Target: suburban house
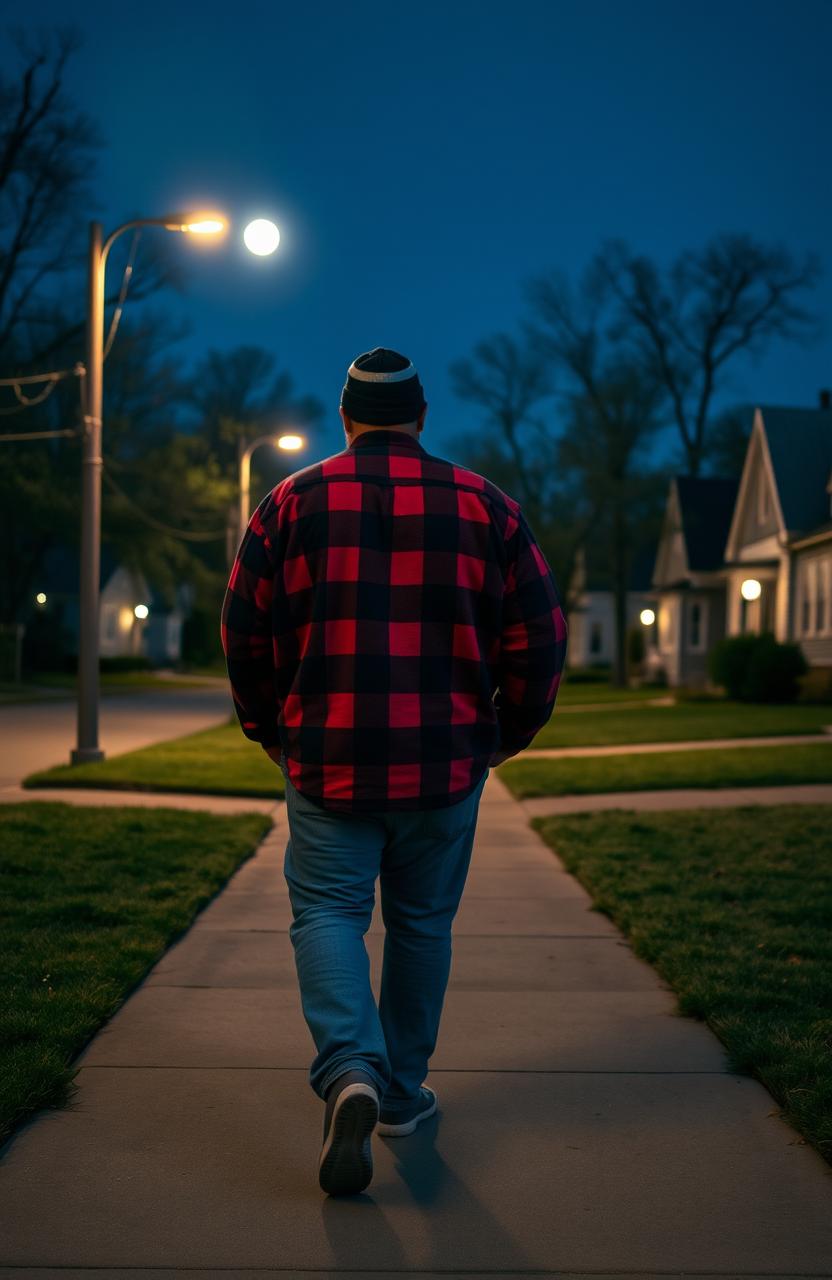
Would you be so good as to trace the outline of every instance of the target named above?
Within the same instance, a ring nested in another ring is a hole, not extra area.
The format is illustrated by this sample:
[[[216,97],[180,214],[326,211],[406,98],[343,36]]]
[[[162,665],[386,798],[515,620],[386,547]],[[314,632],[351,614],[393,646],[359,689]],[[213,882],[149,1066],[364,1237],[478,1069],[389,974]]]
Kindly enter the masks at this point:
[[[567,667],[580,668],[611,665],[614,661],[615,641],[614,599],[609,570],[589,545],[589,550],[579,549],[568,595],[571,602],[569,610],[569,637],[566,660]],[[627,596],[627,628],[638,625],[641,612],[649,603],[652,564],[655,556],[655,548],[642,549],[634,556],[629,577]]]
[[[832,666],[832,507],[832,413],[828,392],[822,392],[818,410],[757,406],[725,552],[728,635],[772,630],[778,640],[798,641],[810,665]]]
[[[656,621],[651,628],[645,667],[650,674],[663,669],[669,685],[703,685],[707,680],[707,652],[725,633],[725,590],[723,555],[738,490],[736,478],[675,476],[671,479],[663,524],[652,577]]]
[[[188,588],[180,588],[172,606],[148,583],[143,574],[131,570],[119,563],[111,551],[105,547],[101,551],[100,585],[99,645],[101,658],[145,655],[152,663],[162,665],[178,661],[181,655],[182,626],[190,606]],[[79,602],[79,564],[77,552],[57,546],[46,553],[32,611],[45,614],[57,632],[64,634],[67,655],[77,653]]]
[[[810,666],[832,666],[832,414],[829,391],[821,391],[819,409],[756,406],[740,480],[711,477],[673,477],[651,583],[657,617],[649,651],[648,672],[662,668],[670,685],[700,686],[707,683],[707,654],[722,636],[771,631],[779,641],[798,642]]]

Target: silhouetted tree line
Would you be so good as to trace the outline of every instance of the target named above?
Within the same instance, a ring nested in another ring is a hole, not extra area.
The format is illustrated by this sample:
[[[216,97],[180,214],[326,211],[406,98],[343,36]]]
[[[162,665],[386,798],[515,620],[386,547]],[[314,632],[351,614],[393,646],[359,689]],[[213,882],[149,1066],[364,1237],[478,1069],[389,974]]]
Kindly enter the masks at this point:
[[[166,289],[186,290],[189,276],[184,260],[158,235],[131,242],[130,232],[114,243],[108,262],[105,334],[109,333],[128,263],[131,267],[124,310],[105,360],[102,540],[126,567],[140,569],[172,605],[177,584],[188,581],[195,590],[195,610],[188,629],[196,657],[219,657],[219,606],[227,577],[229,537],[236,537],[237,443],[281,427],[314,428],[324,411],[316,397],[297,393],[292,378],[271,353],[255,345],[208,353],[191,371],[184,371],[175,346],[189,331],[187,324],[175,325],[158,298]],[[104,144],[92,120],[77,111],[62,89],[66,67],[81,37],[69,26],[31,42],[18,32],[12,43],[20,61],[15,73],[0,73],[0,378],[71,369],[84,359],[87,223],[95,214],[93,183],[96,155]],[[29,618],[45,554],[54,546],[78,547],[80,519],[80,443],[77,437],[10,442],[1,435],[78,428],[82,416],[80,380],[72,375],[57,382],[49,395],[34,405],[22,405],[13,387],[0,386],[0,623]],[[262,487],[277,481],[279,461],[260,455],[254,461],[266,470]],[[24,397],[37,400],[48,384],[21,387]]]
[[[749,234],[719,234],[699,250],[683,251],[665,271],[618,240],[606,241],[584,271],[576,290],[562,271],[553,270],[526,283],[526,311],[515,335],[500,332],[478,342],[471,355],[450,366],[455,394],[480,407],[484,429],[459,440],[471,460],[522,502],[568,598],[579,551],[590,549],[595,562],[606,566],[617,621],[613,681],[626,681],[626,597],[634,555],[657,539],[670,473],[738,475],[751,425],[751,406],[738,404],[714,415],[712,407],[728,366],[744,353],[758,359],[774,338],[813,342],[819,334],[819,319],[797,305],[794,297],[813,286],[821,268],[816,254],[798,264],[784,247],[759,245]]]

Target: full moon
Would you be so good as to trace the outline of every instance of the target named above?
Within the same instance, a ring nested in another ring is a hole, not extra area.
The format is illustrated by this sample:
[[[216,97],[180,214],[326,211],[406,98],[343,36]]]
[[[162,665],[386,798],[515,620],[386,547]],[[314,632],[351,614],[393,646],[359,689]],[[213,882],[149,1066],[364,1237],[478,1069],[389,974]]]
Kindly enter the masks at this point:
[[[248,224],[243,235],[245,245],[254,255],[265,256],[274,252],[279,244],[280,234],[276,225],[271,221],[264,219],[257,219]]]

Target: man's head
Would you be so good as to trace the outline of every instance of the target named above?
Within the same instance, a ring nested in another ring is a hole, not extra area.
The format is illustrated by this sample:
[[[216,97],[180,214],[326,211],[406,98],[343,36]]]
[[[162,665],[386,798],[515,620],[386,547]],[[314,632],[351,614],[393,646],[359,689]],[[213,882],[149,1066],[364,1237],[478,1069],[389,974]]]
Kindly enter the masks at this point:
[[[410,360],[398,352],[384,348],[378,348],[357,357],[348,370],[347,379],[342,392],[340,411],[348,442],[367,429],[382,428],[401,430],[415,436],[422,431],[427,407],[419,377]]]

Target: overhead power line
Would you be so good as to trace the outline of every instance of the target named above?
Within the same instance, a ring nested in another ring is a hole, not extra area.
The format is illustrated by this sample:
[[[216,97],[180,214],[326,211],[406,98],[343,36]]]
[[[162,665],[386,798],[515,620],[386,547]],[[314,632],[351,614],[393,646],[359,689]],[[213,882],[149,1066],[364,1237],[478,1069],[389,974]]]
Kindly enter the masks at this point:
[[[0,378],[0,386],[9,386],[13,388],[16,397],[20,403],[13,407],[0,409],[0,415],[7,416],[18,414],[45,401],[54,390],[58,382],[67,377],[83,377],[86,373],[85,365],[81,362],[77,362],[72,369],[52,371],[40,374],[8,378]],[[120,321],[132,272],[138,240],[142,230],[138,227],[134,232],[130,251],[123,275],[114,313],[103,351],[102,362],[109,355]],[[49,383],[38,396],[27,398],[20,389],[22,386],[43,382]]]
[[[227,535],[225,529],[220,533],[214,533],[200,532],[176,529],[161,522],[149,515],[123,490],[110,473],[108,465],[104,465],[103,470],[104,477],[116,493],[126,502],[142,521],[158,531],[183,540],[197,542],[223,541]]]

